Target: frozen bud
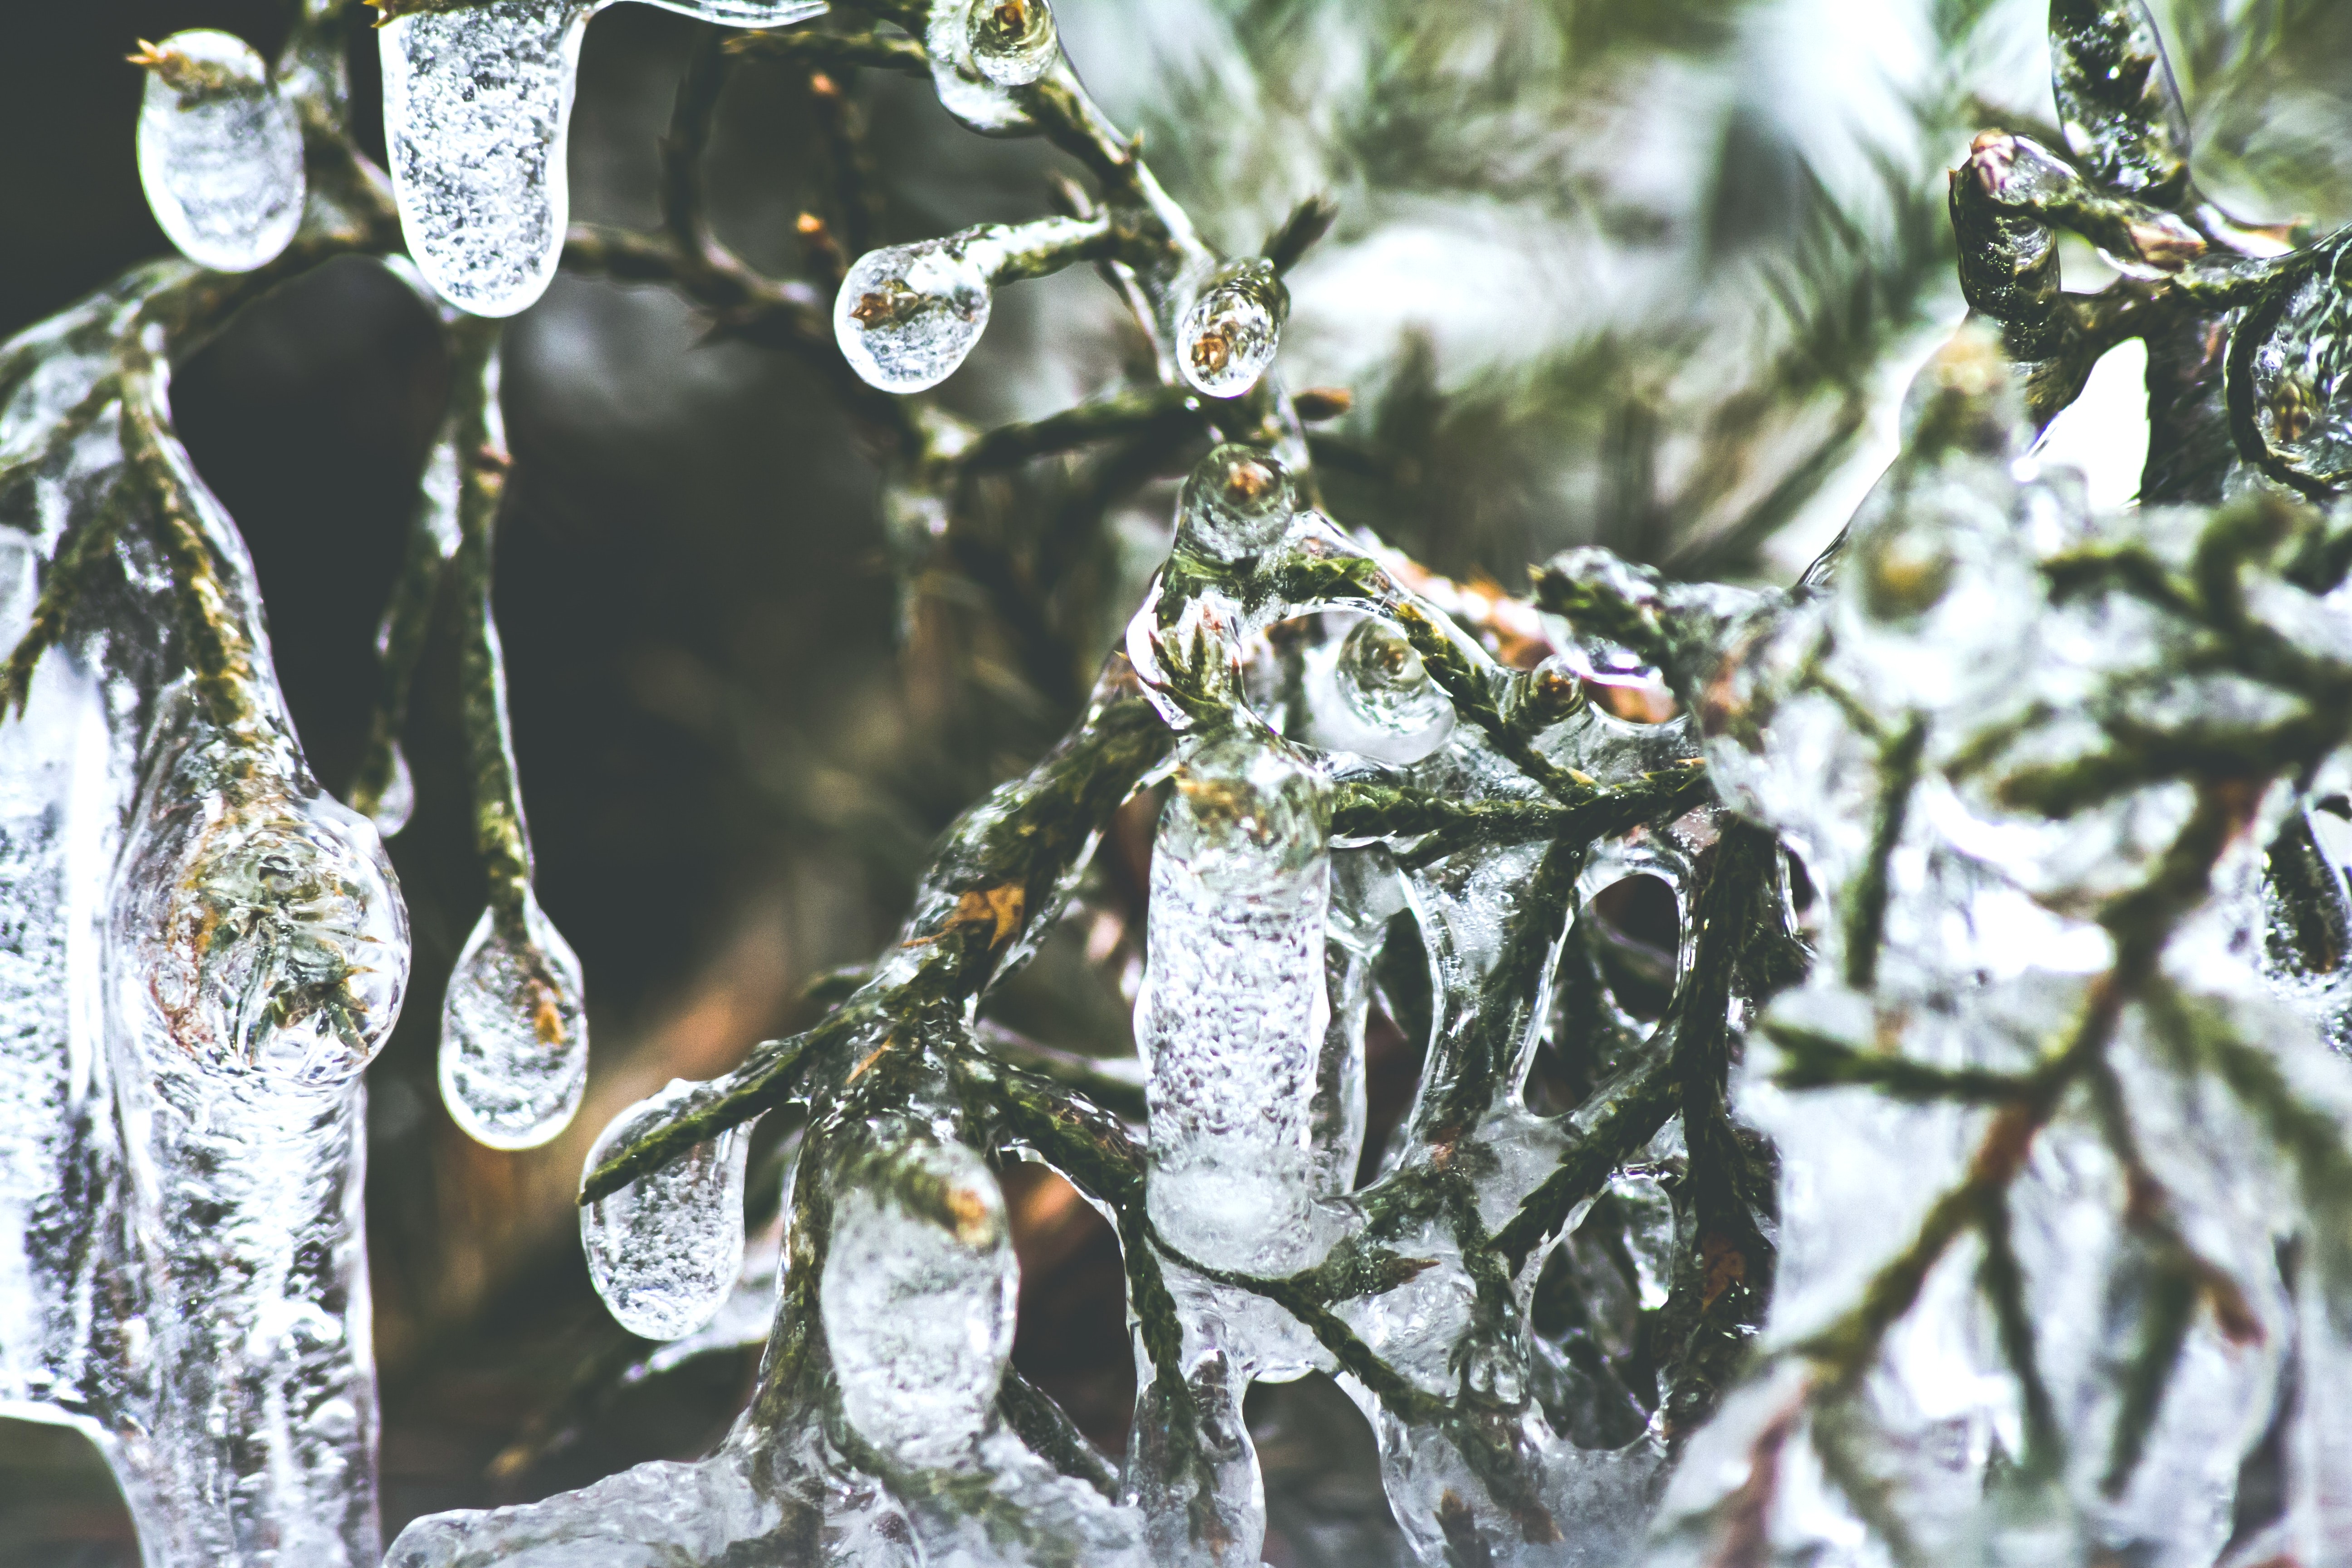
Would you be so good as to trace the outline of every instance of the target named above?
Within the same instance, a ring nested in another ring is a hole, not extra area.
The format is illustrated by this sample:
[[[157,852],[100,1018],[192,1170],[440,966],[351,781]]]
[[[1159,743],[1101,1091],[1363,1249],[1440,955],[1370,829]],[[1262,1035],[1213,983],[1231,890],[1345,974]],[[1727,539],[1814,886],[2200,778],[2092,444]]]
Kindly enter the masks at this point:
[[[362,817],[272,768],[273,756],[213,738],[188,743],[157,771],[126,849],[110,929],[109,964],[122,1020],[142,1038],[225,1075],[257,1073],[290,1084],[320,1085],[346,1081],[364,1070],[395,1022],[409,972],[406,914],[376,834]]]
[[[1888,622],[1902,621],[1925,614],[1941,601],[1951,585],[1957,564],[1950,544],[1934,516],[1906,515],[1858,540],[1856,565],[1862,603],[1873,618]]]
[[[934,240],[915,245],[886,247],[866,253],[850,269],[835,300],[835,324],[838,343],[850,364],[867,384],[893,394],[913,394],[939,384],[959,367],[986,328],[991,310],[991,284],[986,273],[953,240]]]
[[[1003,87],[1019,87],[1034,82],[1050,68],[1057,55],[1057,30],[1048,0],[979,0],[971,7],[966,37],[974,67],[988,79]]]
[[[445,1104],[464,1131],[486,1146],[509,1150],[534,1147],[555,1138],[575,1113],[585,1084],[588,1046],[582,970],[578,958],[527,890],[516,930],[487,908],[457,961],[444,1001],[438,1075]]]
[[[1186,761],[1160,825],[1150,868],[1146,979],[1138,1004],[1138,1031],[1150,1067],[1148,1211],[1163,1236],[1185,1255],[1210,1266],[1283,1273],[1303,1266],[1317,1176],[1309,1141],[1315,1061],[1328,1017],[1325,979],[1325,926],[1329,906],[1328,783],[1286,746],[1255,734],[1232,733],[1203,742]]]
[[[2352,476],[2352,296],[2336,274],[2352,244],[2334,243],[2334,256],[2291,288],[2277,311],[2257,314],[2247,329],[2260,332],[2249,363],[2253,424],[2276,468],[2302,488],[2340,489]]]
[[[1449,715],[1451,703],[1427,673],[1410,642],[1395,626],[1380,616],[1367,616],[1348,633],[1339,648],[1335,671],[1339,689],[1351,713],[1366,725],[1390,734],[1410,734],[1424,730]]]
[[[131,58],[148,73],[137,133],[138,163],[143,188],[158,223],[179,251],[201,266],[235,273],[257,268],[282,252],[299,227],[306,188],[300,129],[292,105],[280,96],[263,58],[241,40],[226,32],[200,29],[180,32]]]
[[[727,1131],[581,1210],[583,1247],[595,1289],[618,1323],[632,1333],[654,1340],[676,1340],[705,1325],[726,1300],[740,1273],[745,1247],[743,1208],[748,1130],[737,1126]],[[585,1170],[591,1173],[619,1147],[676,1110],[698,1086],[675,1079],[663,1091],[622,1111],[599,1136],[587,1158]]]
[[[1181,491],[1177,533],[1177,548],[1202,559],[1227,563],[1259,554],[1283,536],[1294,516],[1294,498],[1287,472],[1278,461],[1255,447],[1231,443],[1213,447],[1188,477]]]
[[[915,1141],[852,1164],[834,1205],[832,1231],[820,1283],[820,1311],[845,1416],[860,1436],[901,1466],[942,1467],[966,1451],[986,1428],[1013,1345],[1019,1276],[1001,1188],[978,1154],[961,1144]]]
[[[1274,361],[1289,303],[1287,291],[1270,263],[1261,258],[1232,264],[1221,268],[1184,317],[1179,331],[1178,355],[1183,374],[1194,388],[1212,396],[1233,398],[1249,390]]]

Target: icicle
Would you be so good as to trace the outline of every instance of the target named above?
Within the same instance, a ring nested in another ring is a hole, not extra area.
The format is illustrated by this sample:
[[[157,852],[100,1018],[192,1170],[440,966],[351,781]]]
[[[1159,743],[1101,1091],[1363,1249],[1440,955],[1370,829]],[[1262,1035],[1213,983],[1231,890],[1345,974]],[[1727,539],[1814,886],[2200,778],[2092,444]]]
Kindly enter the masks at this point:
[[[567,142],[580,48],[587,20],[611,0],[493,0],[451,11],[398,14],[380,29],[390,173],[408,247],[425,276],[442,298],[478,316],[505,317],[525,309],[541,295],[555,271],[568,220]],[[675,0],[663,7],[727,25],[782,26],[824,11],[822,0]]]
[[[301,134],[293,106],[279,91],[264,59],[240,39],[223,31],[197,29],[173,34],[160,45],[146,45],[131,60],[148,70],[137,135],[140,176],[153,215],[173,246],[199,265],[232,273],[251,270],[275,258],[291,240],[300,222],[306,188]]]
[[[978,1155],[961,1144],[912,1140],[852,1170],[854,1184],[835,1198],[832,1235],[820,1285],[822,1318],[845,1415],[859,1434],[895,1464],[919,1468],[946,1465],[960,1457],[987,1428],[1012,1345],[1019,1275],[1001,1189]]]
[[[1058,57],[1057,29],[1049,0],[980,0],[971,5],[967,28],[967,47],[975,68],[992,83],[1008,88],[1026,86],[1044,75]]]
[[[1225,564],[1259,555],[1281,538],[1294,516],[1294,497],[1287,472],[1279,462],[1257,448],[1228,442],[1213,449],[1187,477],[1180,495],[1175,548],[1202,560]]]
[[[519,1150],[544,1144],[562,1131],[578,1108],[585,1083],[588,1051],[583,976],[578,958],[527,889],[514,929],[486,908],[457,960],[445,997],[438,1078],[446,1106],[468,1135],[494,1149]]]
[[[1335,668],[1338,689],[1354,716],[1366,725],[1393,736],[1421,732],[1452,715],[1451,703],[1427,675],[1421,659],[1403,635],[1384,617],[1367,616],[1351,630],[1341,644]]]
[[[1178,359],[1186,380],[1200,392],[1219,398],[1237,397],[1250,389],[1274,361],[1289,306],[1288,292],[1270,263],[1261,258],[1230,264],[1217,271],[1208,288],[1185,314],[1178,334]]]
[[[1202,742],[1185,763],[1158,832],[1152,861],[1146,978],[1137,1006],[1137,1033],[1151,1073],[1149,1207],[1156,1226],[1177,1249],[1209,1266],[1280,1274],[1301,1266],[1315,1185],[1315,1158],[1308,1141],[1316,1054],[1326,1029],[1328,1004],[1324,983],[1324,929],[1329,894],[1328,785],[1318,772],[1275,741],[1231,732]]]
[[[583,1244],[593,1285],[616,1321],[631,1332],[653,1340],[676,1340],[702,1327],[727,1300],[741,1269],[745,1243],[743,1204],[749,1128],[735,1128],[581,1211]],[[598,1138],[587,1157],[586,1170],[593,1171],[616,1143],[661,1116],[698,1086],[676,1079],[665,1090],[620,1113]]]
[[[857,374],[870,384],[898,395],[919,392],[940,384],[960,366],[987,326],[991,309],[991,283],[986,272],[954,237],[869,251],[851,268],[836,297],[834,323],[841,350]]]

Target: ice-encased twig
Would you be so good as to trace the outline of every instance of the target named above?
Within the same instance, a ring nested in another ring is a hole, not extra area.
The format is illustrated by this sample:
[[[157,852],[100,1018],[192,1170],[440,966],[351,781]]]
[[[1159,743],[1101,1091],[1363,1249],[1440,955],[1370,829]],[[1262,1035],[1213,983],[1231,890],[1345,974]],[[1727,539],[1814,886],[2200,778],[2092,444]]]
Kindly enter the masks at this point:
[[[194,280],[184,268],[149,268],[0,351],[0,505],[21,618],[35,582],[84,529],[109,545],[83,562],[30,681],[26,730],[0,732],[9,784],[8,898],[43,900],[11,933],[5,1054],[15,1135],[0,1142],[2,1401],[89,1430],[119,1476],[150,1564],[369,1563],[375,1558],[374,1398],[360,1195],[361,1068],[389,1030],[407,967],[405,923],[373,830],[319,793],[301,763],[271,674],[251,566],[235,530],[171,436],[152,302]]]

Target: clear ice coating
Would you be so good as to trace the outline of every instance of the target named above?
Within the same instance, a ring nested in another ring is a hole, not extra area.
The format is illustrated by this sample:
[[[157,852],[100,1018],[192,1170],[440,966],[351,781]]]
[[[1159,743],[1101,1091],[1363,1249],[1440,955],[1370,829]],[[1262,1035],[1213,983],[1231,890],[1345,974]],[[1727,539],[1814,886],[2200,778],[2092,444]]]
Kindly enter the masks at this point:
[[[495,907],[486,908],[455,964],[444,1000],[438,1075],[445,1105],[467,1134],[488,1147],[513,1151],[540,1146],[563,1131],[579,1106],[586,1080],[588,1047],[583,974],[579,960],[528,889],[523,889],[518,919],[502,918]]]
[[[1353,716],[1366,725],[1396,736],[1423,731],[1450,714],[1452,705],[1429,677],[1421,659],[1406,637],[1383,617],[1367,616],[1342,640],[1333,669],[1337,689]]]
[[[983,15],[998,8],[999,0],[933,0],[922,35],[937,98],[942,108],[970,129],[988,135],[1016,135],[1034,131],[1033,120],[1008,89],[1013,84],[984,70],[976,55],[976,46],[985,33],[992,40],[1003,36]],[[1039,69],[1024,80],[1033,81],[1057,59],[1057,46],[1045,48],[1038,61]],[[1045,12],[1045,0],[1022,0],[1024,11]],[[1050,12],[1045,13],[1049,38],[1053,31]]]
[[[388,838],[398,834],[406,825],[413,815],[416,800],[414,776],[404,748],[396,740],[391,747],[391,775],[369,817],[381,838]]]
[[[1137,1006],[1137,1037],[1150,1072],[1150,1137],[1147,1205],[1156,1227],[1180,1253],[1208,1266],[1266,1274],[1288,1273],[1307,1262],[1318,1163],[1308,1137],[1317,1058],[1328,1021],[1323,934],[1330,891],[1329,784],[1315,768],[1271,736],[1234,731],[1204,739],[1184,761],[1158,832],[1151,863],[1146,971]]]
[[[988,1427],[1012,1350],[1019,1272],[1000,1187],[979,1156],[965,1145],[916,1138],[877,1155],[860,1181],[835,1197],[831,1238],[818,1289],[824,1329],[845,1415],[856,1432],[895,1466],[938,1468],[963,1458]]]
[[[2246,330],[2256,334],[2249,365],[2253,417],[2257,433],[2274,460],[2293,479],[2311,487],[2338,487],[2352,478],[2352,297],[2340,272],[2344,258],[2352,253],[2352,233],[2336,237],[2316,248],[2299,279],[2290,283],[2274,309],[2253,312]]]
[[[150,1568],[374,1564],[376,1409],[362,1209],[363,1066],[392,1026],[407,971],[406,920],[372,828],[320,795],[299,755],[275,685],[250,563],[234,527],[172,436],[160,367],[134,319],[143,291],[189,275],[179,261],[145,270],[0,350],[0,628],[11,647],[26,624],[38,582],[80,531],[114,524],[111,569],[92,578],[34,676],[25,713],[0,724],[0,1409],[79,1426],[116,1471]],[[190,689],[194,654],[164,542],[174,515],[193,527],[215,580],[222,624],[250,650],[250,673],[230,676],[240,714],[224,723]]]
[[[1288,474],[1280,462],[1255,447],[1228,442],[1213,448],[1187,477],[1180,494],[1176,540],[1178,550],[1212,563],[1231,563],[1260,554],[1282,537],[1294,515],[1294,496]]]
[[[138,165],[150,208],[175,248],[198,265],[232,273],[251,270],[275,258],[292,239],[301,218],[306,186],[301,133],[294,105],[283,96],[262,58],[234,35],[210,29],[178,32],[132,58],[148,70],[137,132]]]
[[[1248,391],[1273,363],[1288,308],[1288,291],[1269,261],[1259,258],[1233,263],[1220,269],[1182,319],[1178,331],[1177,355],[1183,376],[1196,390],[1212,396],[1232,399]]]
[[[1026,86],[1042,77],[1058,57],[1058,31],[1048,0],[977,0],[971,7],[966,43],[973,66],[992,82],[1005,88]]]
[[[915,394],[940,384],[960,366],[987,327],[992,293],[988,274],[955,237],[868,251],[849,269],[836,298],[833,315],[837,342],[852,367],[867,384],[895,394]]]
[[[617,1322],[634,1334],[658,1341],[677,1340],[704,1327],[727,1301],[741,1271],[745,1247],[744,1186],[750,1130],[737,1127],[696,1148],[683,1158],[582,1209],[582,1243],[594,1287]],[[586,1170],[593,1171],[618,1142],[657,1119],[697,1086],[675,1080],[664,1091],[621,1112],[597,1139],[587,1158]]]
[[[409,252],[430,284],[445,300],[476,315],[504,318],[524,310],[540,297],[555,273],[569,216],[567,142],[580,48],[589,18],[613,0],[490,0],[480,5],[395,15],[379,32],[391,179]],[[731,26],[777,26],[823,12],[822,0],[656,0],[668,9]]]

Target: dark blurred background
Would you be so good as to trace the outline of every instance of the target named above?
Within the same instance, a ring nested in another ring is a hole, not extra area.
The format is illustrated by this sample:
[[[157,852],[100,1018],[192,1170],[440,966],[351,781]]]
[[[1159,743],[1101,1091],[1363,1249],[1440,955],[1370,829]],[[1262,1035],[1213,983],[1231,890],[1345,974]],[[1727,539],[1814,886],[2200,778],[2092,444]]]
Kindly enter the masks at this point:
[[[646,1458],[703,1452],[740,1407],[757,1351],[718,1353],[657,1377],[623,1377],[650,1349],[613,1327],[586,1283],[571,1197],[588,1142],[616,1111],[675,1077],[709,1078],[800,1018],[803,984],[888,941],[931,837],[1058,735],[1166,542],[1170,478],[1201,448],[1180,443],[1112,499],[1087,561],[1034,625],[1003,626],[1005,601],[967,554],[910,561],[884,536],[874,464],[815,372],[793,358],[720,340],[669,293],[564,277],[509,331],[505,399],[515,465],[497,561],[497,602],[542,902],[586,965],[594,1055],[587,1105],[554,1145],[519,1156],[472,1145],[439,1108],[433,1069],[442,980],[479,909],[454,706],[454,626],[437,626],[406,735],[420,801],[393,848],[416,934],[410,1005],[371,1078],[370,1226],[382,1382],[386,1538],[418,1512],[541,1497]],[[1073,61],[1221,247],[1248,250],[1299,197],[1335,195],[1340,225],[1301,270],[1282,368],[1292,384],[1349,387],[1355,411],[1318,433],[1315,457],[1330,508],[1455,574],[1517,585],[1528,561],[1591,541],[1692,575],[1787,578],[1822,543],[1885,461],[1901,384],[1956,317],[1940,174],[1979,125],[2050,120],[2039,5],[1928,0],[1509,0],[1460,8],[1379,0],[1064,0],[1061,29]],[[347,258],[298,279],[174,371],[181,434],[257,557],[281,679],[316,772],[331,789],[349,782],[365,731],[375,634],[447,374],[433,316],[380,265]],[[75,0],[0,16],[0,336],[19,330],[164,247],[134,174],[135,39],[221,26],[273,53],[290,9],[282,0]],[[2252,217],[2344,216],[2348,18],[2340,5],[2182,3],[2162,8],[2200,133],[2201,177]],[[1025,1278],[1017,1362],[1105,1444],[1121,1445],[1133,1382],[1109,1232],[1055,1177],[1009,1173]],[[845,81],[869,127],[887,241],[1046,211],[1047,150],[961,132],[914,81]],[[698,24],[645,5],[618,5],[589,28],[572,147],[574,218],[652,227],[657,137]],[[1108,290],[1076,273],[1009,289],[945,404],[981,423],[1037,416],[1119,384],[1134,349]],[[1328,1383],[1253,1396],[1282,1563],[1369,1562],[1391,1554],[1367,1430]],[[821,203],[807,74],[746,64],[731,79],[709,171],[720,236],[776,275],[804,270],[793,218]],[[1096,878],[1114,924],[1066,928],[1001,1009],[1027,1034],[1096,1055],[1131,1051],[1118,981],[1134,948],[1149,805],[1126,812]],[[0,1566],[134,1563],[119,1501],[79,1438],[0,1420]],[[2129,494],[2135,374],[2062,437]],[[352,62],[361,142],[381,155],[376,70],[364,39]],[[1383,1039],[1380,1092],[1400,1103],[1412,1068]],[[775,1126],[754,1161],[773,1209]],[[2087,250],[2067,258],[2076,288],[2104,275]]]

